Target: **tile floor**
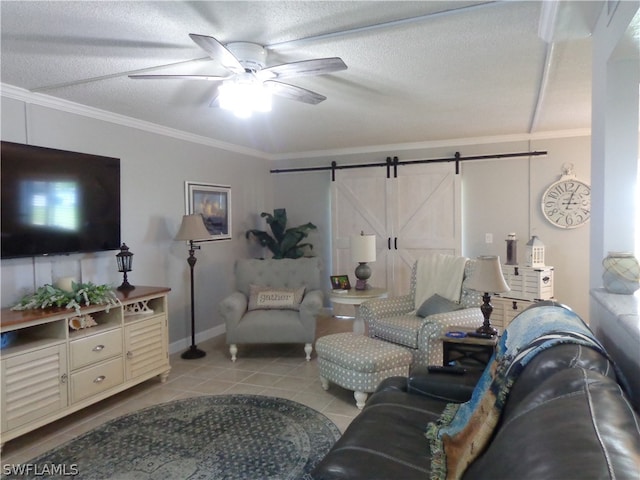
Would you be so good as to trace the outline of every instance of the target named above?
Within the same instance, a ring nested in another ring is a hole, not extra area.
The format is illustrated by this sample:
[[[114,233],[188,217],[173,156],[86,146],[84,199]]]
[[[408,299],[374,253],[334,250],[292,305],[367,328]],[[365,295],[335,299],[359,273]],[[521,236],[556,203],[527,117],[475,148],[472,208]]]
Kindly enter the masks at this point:
[[[306,361],[302,345],[261,345],[239,346],[238,359],[232,364],[223,335],[198,344],[208,354],[200,360],[183,360],[178,353],[171,356],[171,372],[165,384],[160,383],[157,377],[43,427],[7,442],[2,448],[1,463],[23,463],[109,420],[145,407],[177,399],[200,395],[235,394],[256,394],[287,398],[309,406],[329,417],[343,431],[360,411],[355,406],[352,392],[333,385],[326,391],[322,390],[318,377],[317,358],[314,353],[310,362]],[[322,315],[318,320],[317,337],[352,330],[354,320],[345,320]]]

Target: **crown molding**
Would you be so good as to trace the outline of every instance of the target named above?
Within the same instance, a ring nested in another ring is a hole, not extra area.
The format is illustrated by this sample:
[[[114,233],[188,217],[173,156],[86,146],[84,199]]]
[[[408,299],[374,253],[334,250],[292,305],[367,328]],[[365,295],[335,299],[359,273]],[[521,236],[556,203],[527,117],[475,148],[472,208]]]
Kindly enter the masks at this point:
[[[576,129],[535,133],[531,134],[514,134],[493,136],[477,137],[455,138],[421,142],[379,145],[339,149],[321,150],[277,155],[269,155],[271,160],[289,160],[339,156],[367,153],[391,152],[395,153],[402,151],[465,146],[540,140],[590,136],[592,129]]]
[[[33,92],[0,82],[0,94],[5,97],[21,101],[26,103],[54,109],[116,124],[138,129],[152,133],[212,147],[231,152],[266,159],[270,157],[263,152],[221,141],[144,121],[62,99],[39,93]]]
[[[364,154],[384,152],[394,152],[413,150],[499,143],[570,137],[589,136],[591,133],[590,129],[580,129],[537,133],[531,134],[517,134],[482,137],[456,138],[430,141],[396,144],[374,145],[348,148],[304,151],[280,154],[269,153],[201,136],[102,110],[40,93],[36,93],[0,82],[0,94],[5,97],[28,103],[72,113],[161,135],[208,146],[231,152],[272,161],[316,158],[358,154]]]

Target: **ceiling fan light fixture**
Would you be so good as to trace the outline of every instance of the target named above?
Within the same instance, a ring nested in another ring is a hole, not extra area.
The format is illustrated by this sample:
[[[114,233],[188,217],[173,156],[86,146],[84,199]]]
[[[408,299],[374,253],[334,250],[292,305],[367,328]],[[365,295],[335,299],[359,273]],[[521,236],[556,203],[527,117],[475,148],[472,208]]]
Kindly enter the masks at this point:
[[[231,111],[239,118],[250,118],[254,111],[263,113],[270,112],[272,107],[272,95],[268,88],[265,87],[262,82],[256,81],[253,77],[249,82],[241,78],[240,80],[236,79],[224,82],[218,89],[219,96],[218,97],[220,108]]]
[[[212,36],[191,33],[188,37],[214,60],[232,74],[227,76],[197,75],[129,75],[130,78],[143,79],[170,79],[209,80],[219,85],[210,106],[219,106],[224,109],[232,111],[237,117],[248,118],[255,112],[271,112],[273,95],[312,105],[316,105],[325,100],[326,96],[298,86],[282,82],[282,79],[301,76],[322,75],[346,70],[347,66],[340,57],[316,58],[265,67],[267,52],[263,45],[247,42],[234,42],[224,45]]]

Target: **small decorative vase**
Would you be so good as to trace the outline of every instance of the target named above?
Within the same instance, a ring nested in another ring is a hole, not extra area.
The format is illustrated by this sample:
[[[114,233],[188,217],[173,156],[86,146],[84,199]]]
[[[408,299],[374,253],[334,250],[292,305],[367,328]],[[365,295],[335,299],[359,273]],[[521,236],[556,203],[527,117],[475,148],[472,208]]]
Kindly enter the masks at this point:
[[[618,294],[633,294],[640,286],[640,264],[633,254],[628,252],[609,252],[608,256],[603,261],[604,270],[603,275],[603,285],[608,292]]]

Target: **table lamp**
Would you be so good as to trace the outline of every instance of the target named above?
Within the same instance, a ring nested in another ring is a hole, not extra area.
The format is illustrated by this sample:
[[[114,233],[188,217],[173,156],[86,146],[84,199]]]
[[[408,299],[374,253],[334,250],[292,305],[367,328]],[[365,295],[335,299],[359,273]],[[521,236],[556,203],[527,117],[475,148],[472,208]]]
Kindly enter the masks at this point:
[[[367,281],[371,276],[371,269],[367,263],[376,261],[376,239],[375,235],[366,235],[362,231],[360,235],[352,236],[350,240],[350,244],[352,260],[359,263],[355,271],[355,275],[357,279],[355,288],[358,290],[365,290],[370,288]]]
[[[467,288],[480,292],[484,292],[483,297],[483,305],[480,307],[484,318],[483,325],[476,330],[476,333],[490,335],[492,336],[497,334],[497,330],[490,325],[490,316],[493,310],[490,300],[491,298],[490,293],[503,293],[509,291],[510,289],[503,276],[499,256],[478,256],[475,262],[475,266],[468,283]]]
[[[174,240],[189,241],[189,256],[187,260],[190,268],[191,304],[191,347],[180,356],[184,359],[196,359],[206,356],[205,352],[197,348],[195,341],[195,315],[194,292],[194,267],[197,260],[194,254],[196,249],[200,249],[200,245],[194,245],[194,241],[210,238],[210,234],[206,228],[201,214],[193,214],[189,215],[184,215],[182,221],[180,228]]]

